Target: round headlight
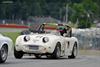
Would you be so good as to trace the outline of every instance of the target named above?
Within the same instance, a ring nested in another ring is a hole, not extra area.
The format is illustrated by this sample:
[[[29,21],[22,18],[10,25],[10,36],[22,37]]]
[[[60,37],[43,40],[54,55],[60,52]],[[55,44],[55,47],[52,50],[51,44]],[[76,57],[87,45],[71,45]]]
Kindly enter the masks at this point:
[[[24,39],[24,41],[29,41],[30,39],[30,37],[29,36],[25,36]]]
[[[48,37],[44,37],[43,40],[44,44],[45,43],[49,41],[49,38]]]

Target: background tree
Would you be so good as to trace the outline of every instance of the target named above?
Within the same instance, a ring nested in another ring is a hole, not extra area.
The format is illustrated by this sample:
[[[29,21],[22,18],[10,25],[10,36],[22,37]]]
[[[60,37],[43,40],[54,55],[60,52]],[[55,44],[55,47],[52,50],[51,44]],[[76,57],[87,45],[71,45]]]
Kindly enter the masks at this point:
[[[83,19],[84,19],[84,25],[86,22],[86,24],[90,23],[90,26],[84,26],[86,27],[90,27],[94,20],[100,17],[100,0],[11,0],[9,1],[11,1],[14,3],[2,3],[8,1],[10,0],[6,0],[0,0],[0,19],[12,19],[16,20],[14,19],[19,20],[19,19],[22,20],[28,20],[26,19],[30,16],[50,16],[52,17],[60,20],[63,21],[63,19],[66,15],[66,5],[68,5],[68,20],[75,24],[78,19],[79,21],[80,22],[79,24],[80,26],[80,23],[82,24],[83,22]],[[82,16],[83,16],[87,17],[85,18],[82,19]],[[81,22],[81,20],[82,20],[82,23]]]

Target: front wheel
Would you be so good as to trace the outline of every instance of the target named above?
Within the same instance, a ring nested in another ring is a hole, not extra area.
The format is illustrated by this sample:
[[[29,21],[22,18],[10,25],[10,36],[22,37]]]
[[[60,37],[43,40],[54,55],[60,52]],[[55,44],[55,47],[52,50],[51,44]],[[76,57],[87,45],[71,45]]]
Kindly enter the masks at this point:
[[[0,54],[0,63],[2,63],[6,61],[8,54],[8,47],[5,45],[1,47]]]
[[[77,52],[77,43],[75,43],[73,47],[72,54],[69,56],[68,57],[69,59],[73,59],[76,58],[78,50]]]
[[[14,57],[17,59],[21,59],[22,58],[24,53],[21,51],[17,51],[14,47]]]
[[[56,58],[57,59],[61,57],[61,48],[60,43],[57,43],[57,46],[56,46],[54,51],[52,55],[52,58]]]

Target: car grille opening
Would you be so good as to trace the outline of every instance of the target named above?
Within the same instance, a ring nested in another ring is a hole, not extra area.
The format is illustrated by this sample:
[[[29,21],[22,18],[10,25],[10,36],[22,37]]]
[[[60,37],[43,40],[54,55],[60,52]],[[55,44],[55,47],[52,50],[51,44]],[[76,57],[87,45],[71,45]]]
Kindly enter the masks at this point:
[[[28,45],[29,49],[36,50],[40,49],[39,48],[39,46],[33,45]]]

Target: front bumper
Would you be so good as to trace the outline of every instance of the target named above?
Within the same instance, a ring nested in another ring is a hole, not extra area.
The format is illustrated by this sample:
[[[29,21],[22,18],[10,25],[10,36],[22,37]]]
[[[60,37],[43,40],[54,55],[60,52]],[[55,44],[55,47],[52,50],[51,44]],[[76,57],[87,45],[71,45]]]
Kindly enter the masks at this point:
[[[51,53],[50,49],[51,48],[47,46],[35,45],[28,45],[24,44],[26,45],[16,45],[15,47],[17,51],[22,51],[26,53],[31,53],[38,54]]]

